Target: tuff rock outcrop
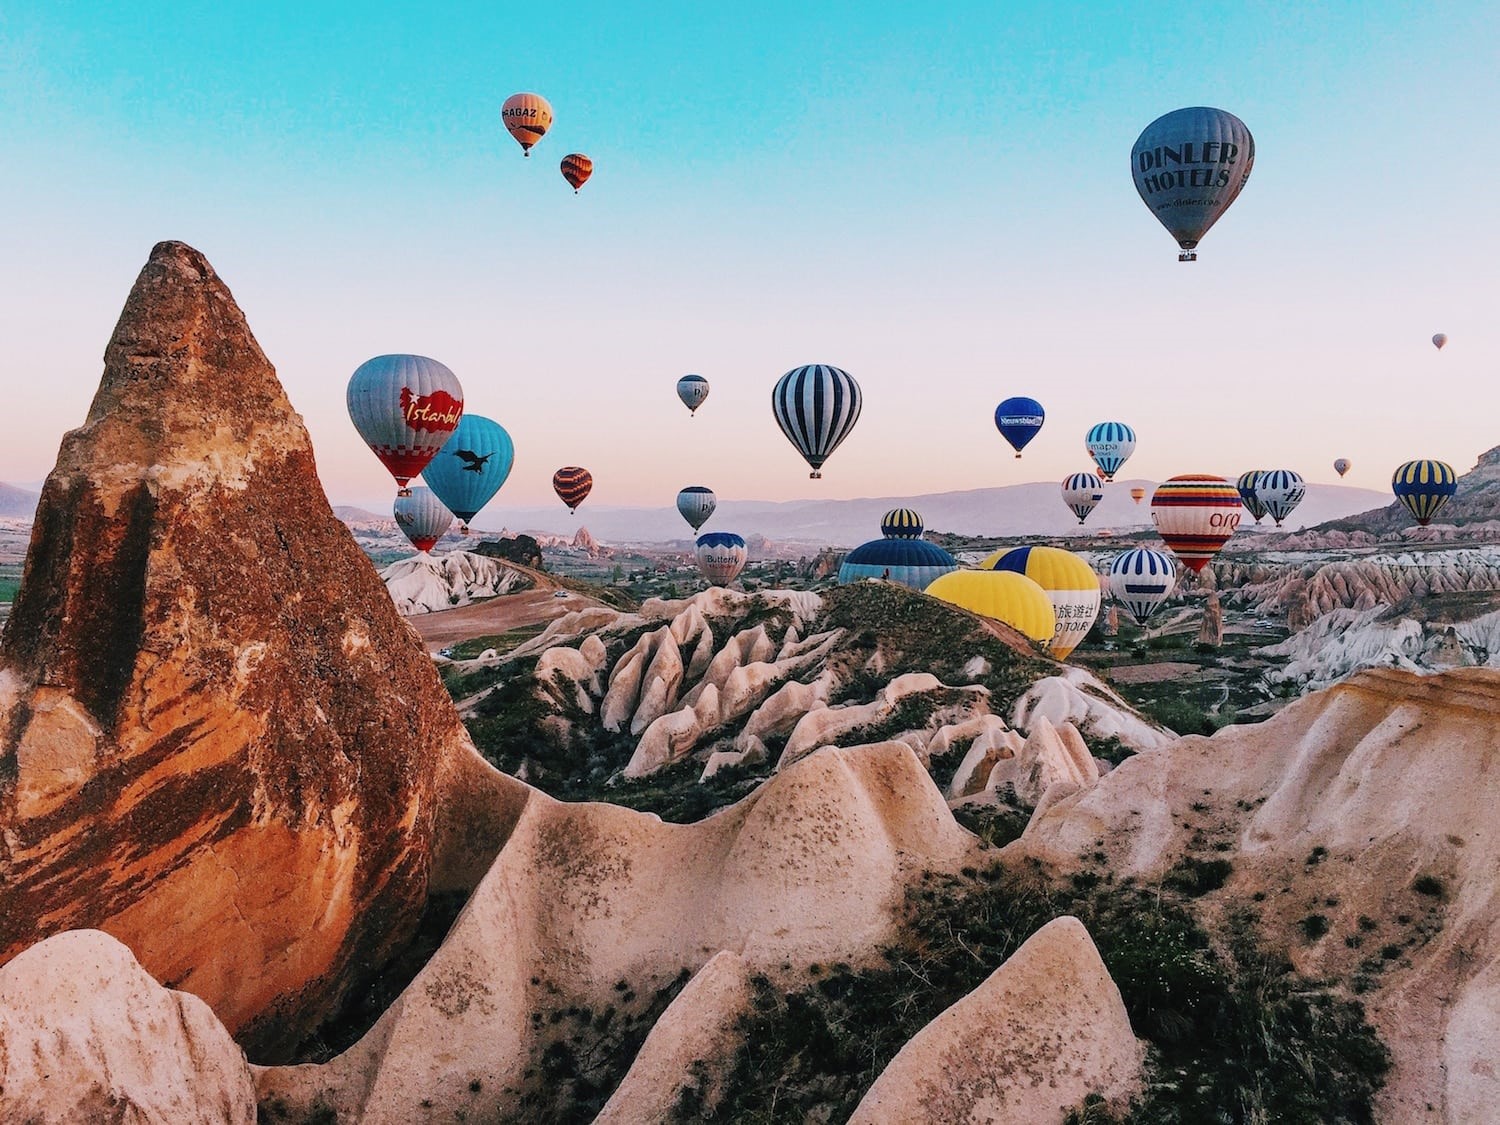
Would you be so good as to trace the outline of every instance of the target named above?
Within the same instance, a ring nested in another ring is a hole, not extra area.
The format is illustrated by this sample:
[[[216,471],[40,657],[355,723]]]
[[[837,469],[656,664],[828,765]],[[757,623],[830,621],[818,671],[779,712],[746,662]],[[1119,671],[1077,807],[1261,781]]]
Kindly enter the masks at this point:
[[[438,554],[420,553],[387,566],[379,574],[399,612],[404,616],[442,611],[471,603],[477,600],[529,589],[535,585],[535,577],[524,570],[487,556],[473,552],[454,550]]]
[[[1103,1096],[1112,1112],[1123,1112],[1140,1086],[1143,1051],[1134,1038],[1122,998],[1081,921],[1061,916],[1038,930],[978,988],[936,1018],[905,1045],[877,1079],[850,1118],[850,1125],[947,1125],[954,1122],[987,1122],[993,1125],[1059,1125],[1092,1094]]]
[[[320,489],[308,436],[228,290],[201,254],[179,242],[154,247],[108,344],[102,381],[83,426],[67,435],[40,499],[22,587],[0,645],[0,964],[49,934],[80,927],[101,928],[125,944],[155,978],[203,998],[252,1054],[281,1055],[408,934],[424,905],[432,859],[435,788],[443,753],[468,745],[466,735],[430,663]]]
[[[257,1113],[254,1081],[244,1055],[202,999],[162,987],[144,971],[124,945],[98,930],[80,930],[59,934],[28,949],[0,969],[0,1120],[31,1125],[76,1125],[81,1122],[219,1122],[228,1125],[253,1125]]]

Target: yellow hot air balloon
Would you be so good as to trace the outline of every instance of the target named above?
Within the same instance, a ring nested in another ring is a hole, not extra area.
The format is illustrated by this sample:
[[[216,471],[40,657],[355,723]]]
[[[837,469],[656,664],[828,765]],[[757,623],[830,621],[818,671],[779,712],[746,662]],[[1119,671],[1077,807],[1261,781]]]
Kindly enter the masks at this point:
[[[1089,632],[1099,611],[1102,595],[1097,575],[1082,558],[1065,550],[1048,547],[1020,547],[992,554],[983,564],[985,570],[1023,574],[1042,587],[1053,607],[1056,626],[1048,644],[1049,651],[1057,660],[1065,660]]]
[[[984,571],[958,570],[938,577],[925,588],[926,594],[975,613],[1009,625],[1033,641],[1043,643],[1051,641],[1055,631],[1055,614],[1046,593],[1037,583],[1023,575],[1005,571]]]
[[[1146,489],[1141,487],[1132,487],[1129,493],[1134,502],[1139,505],[1146,495]]]
[[[507,130],[523,149],[523,155],[529,157],[529,151],[551,128],[553,121],[553,111],[549,102],[537,93],[521,92],[508,97],[502,106],[502,120]]]

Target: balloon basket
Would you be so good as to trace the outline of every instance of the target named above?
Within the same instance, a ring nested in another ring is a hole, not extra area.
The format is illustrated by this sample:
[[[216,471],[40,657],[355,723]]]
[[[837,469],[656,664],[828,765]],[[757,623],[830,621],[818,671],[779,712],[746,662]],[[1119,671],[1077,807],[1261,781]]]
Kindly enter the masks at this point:
[[[400,486],[397,493],[398,498],[403,497],[409,497],[413,494],[411,488],[406,486]]]
[[[1197,256],[1195,252],[1191,251],[1184,251],[1179,254],[1178,262],[1193,262],[1197,260]]]
[[[814,471],[809,474],[809,479],[822,479],[822,474],[818,471]]]

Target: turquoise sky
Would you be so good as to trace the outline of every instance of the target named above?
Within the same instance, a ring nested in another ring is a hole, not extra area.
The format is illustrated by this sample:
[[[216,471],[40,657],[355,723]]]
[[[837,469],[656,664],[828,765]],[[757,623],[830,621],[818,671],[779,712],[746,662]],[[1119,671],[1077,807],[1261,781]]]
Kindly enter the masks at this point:
[[[1376,4],[563,5],[37,4],[0,14],[1,329],[10,361],[0,480],[35,481],[50,469],[61,433],[82,421],[122,299],[155,240],[178,237],[202,249],[231,286],[312,432],[330,496],[384,507],[393,486],[346,421],[347,375],[369,355],[408,350],[442,358],[463,380],[469,409],[501,421],[517,443],[517,469],[494,507],[543,502],[554,467],[583,463],[598,481],[591,503],[670,504],[680,486],[705,483],[731,499],[906,494],[1053,478],[1087,467],[1082,432],[1106,417],[1132,423],[1141,439],[1126,476],[1284,466],[1327,481],[1340,454],[1357,463],[1347,482],[1383,488],[1397,461],[1435,455],[1463,468],[1500,439],[1496,106],[1500,104],[1500,16],[1492,3]],[[1155,116],[1191,103],[1221,106],[1243,117],[1257,139],[1257,167],[1243,194],[1188,266],[1133,191],[1127,160],[1132,141]],[[769,390],[782,371],[808,361],[845,366],[865,388],[865,417],[816,483],[770,419]],[[529,161],[500,127],[499,104],[518,89],[544,93],[558,116]],[[1041,399],[1049,421],[1022,461],[1013,461],[990,421],[995,403],[1013,393]],[[714,391],[695,420],[675,401],[674,381],[689,370],[707,375]],[[594,157],[596,176],[575,198],[556,166],[572,150]]]

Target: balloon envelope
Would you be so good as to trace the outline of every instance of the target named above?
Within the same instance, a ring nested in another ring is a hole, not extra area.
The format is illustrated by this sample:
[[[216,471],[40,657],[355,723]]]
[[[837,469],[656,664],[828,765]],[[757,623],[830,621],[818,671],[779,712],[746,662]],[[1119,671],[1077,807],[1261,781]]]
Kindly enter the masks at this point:
[[[1394,494],[1411,513],[1421,526],[1427,526],[1455,493],[1457,485],[1457,476],[1451,465],[1435,460],[1417,460],[1404,463],[1393,473],[1392,486]]]
[[[822,364],[803,366],[788,372],[777,382],[772,395],[773,413],[784,434],[812,467],[811,478],[821,478],[821,467],[857,423],[862,407],[862,393],[856,381],[842,369]]]
[[[1129,493],[1133,501],[1138,504],[1143,500],[1146,495],[1146,489],[1141,487],[1132,487]]]
[[[571,511],[575,511],[591,491],[593,480],[588,470],[574,465],[556,470],[553,479],[554,491]]]
[[[346,390],[347,410],[357,430],[404,490],[409,480],[421,472],[442,447],[461,420],[464,393],[454,373],[442,363],[427,357],[405,354],[375,356],[358,367],[351,377]]]
[[[1432,342],[1439,351],[1444,347],[1449,338],[1443,333],[1437,333],[1432,338]]]
[[[924,524],[919,513],[909,508],[897,508],[886,512],[881,521],[881,533],[884,538],[917,539],[923,538]]]
[[[1176,563],[1165,552],[1142,548],[1124,552],[1113,559],[1107,581],[1110,595],[1126,608],[1138,625],[1144,626],[1149,619],[1169,597],[1176,583]]]
[[[1230,112],[1208,107],[1188,107],[1165,114],[1146,127],[1131,150],[1131,165],[1135,186],[1143,201],[1182,248],[1179,260],[1194,260],[1193,249],[1239,195],[1252,170],[1255,153],[1254,140],[1244,123]]]
[[[846,584],[870,578],[897,582],[919,591],[923,590],[935,579],[958,568],[958,563],[948,552],[924,540],[912,538],[885,537],[858,546],[845,556],[838,575],[839,584]]]
[[[676,385],[676,391],[679,398],[689,409],[691,413],[695,414],[696,410],[707,398],[710,390],[709,383],[702,375],[690,374],[679,379]]]
[[[1059,660],[1065,660],[1089,632],[1097,616],[1101,600],[1100,583],[1092,568],[1080,557],[1068,551],[1047,547],[1019,547],[991,557],[985,565],[990,570],[1023,574],[1042,587],[1053,607],[1055,622],[1054,632],[1048,643],[1049,652]]]
[[[680,491],[676,502],[678,511],[691,526],[695,532],[710,518],[716,507],[716,495],[705,486],[690,486]]]
[[[1101,422],[1092,427],[1086,435],[1085,446],[1106,482],[1113,480],[1114,475],[1133,452],[1136,444],[1136,436],[1132,428],[1120,422]]]
[[[514,462],[514,447],[508,432],[496,422],[478,415],[465,414],[444,446],[423,471],[423,480],[465,526],[490,501],[507,479]]]
[[[1007,571],[973,570],[957,570],[936,578],[926,589],[925,593],[977,614],[1005,623],[1035,642],[1051,642],[1055,629],[1054,609],[1045,591],[1033,580],[1023,575]]]
[[[1171,478],[1156,488],[1151,505],[1152,520],[1169,549],[1189,569],[1198,572],[1216,555],[1238,527],[1242,514],[1242,504],[1236,487],[1218,476],[1190,474]]]
[[[1302,500],[1306,493],[1306,484],[1302,477],[1294,471],[1282,469],[1262,472],[1255,482],[1255,497],[1266,512],[1271,515],[1277,527],[1281,526],[1283,520]]]
[[[1023,449],[1038,433],[1045,420],[1045,413],[1040,403],[1030,397],[1016,396],[1003,400],[996,408],[994,418],[995,424],[1002,436],[1012,447],[1019,458]]]
[[[1236,483],[1236,489],[1241,499],[1242,504],[1252,517],[1254,521],[1258,524],[1267,511],[1256,494],[1256,486],[1259,479],[1263,474],[1263,470],[1252,470],[1241,474]]]
[[[502,120],[509,133],[521,146],[528,157],[530,148],[544,136],[553,123],[553,110],[546,99],[534,93],[522,92],[507,98],[502,107]]]
[[[429,551],[449,528],[454,516],[429,487],[417,486],[396,497],[393,507],[393,515],[398,526],[417,549],[422,552]]]
[[[576,194],[581,187],[591,176],[593,169],[593,161],[587,156],[580,153],[572,153],[562,159],[560,166],[561,173],[565,179],[574,189]]]
[[[1061,487],[1063,501],[1071,509],[1078,519],[1080,525],[1084,524],[1087,517],[1103,498],[1103,482],[1093,473],[1082,472],[1072,474],[1063,481]]]
[[[714,532],[702,535],[696,540],[695,555],[700,571],[709,582],[716,585],[723,585],[733,581],[743,569],[748,555],[745,540],[737,534],[724,532]]]
[[[1333,466],[1340,477],[1345,476],[1352,466],[1351,460],[1344,458],[1339,458],[1334,461]]]

